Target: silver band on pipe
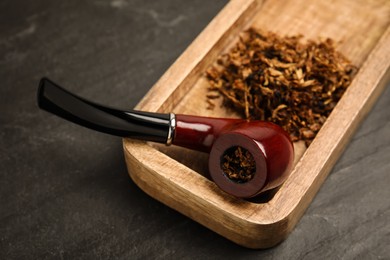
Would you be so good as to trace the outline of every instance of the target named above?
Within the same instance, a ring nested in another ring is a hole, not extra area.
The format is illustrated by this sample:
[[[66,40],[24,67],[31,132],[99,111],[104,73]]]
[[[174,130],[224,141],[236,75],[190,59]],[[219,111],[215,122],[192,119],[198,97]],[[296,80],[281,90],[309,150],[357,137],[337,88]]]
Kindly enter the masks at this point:
[[[166,145],[171,145],[173,141],[174,135],[175,137],[176,120],[175,114],[171,113],[170,114],[170,124],[168,132],[168,136],[167,138]]]

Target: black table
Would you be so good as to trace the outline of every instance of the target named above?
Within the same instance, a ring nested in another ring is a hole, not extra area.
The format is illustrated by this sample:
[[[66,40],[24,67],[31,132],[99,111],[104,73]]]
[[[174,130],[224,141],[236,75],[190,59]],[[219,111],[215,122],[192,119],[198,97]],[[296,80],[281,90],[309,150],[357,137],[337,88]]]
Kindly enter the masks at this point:
[[[234,258],[318,259],[352,258],[367,259],[390,258],[390,91],[388,87],[362,125],[309,208],[288,239],[277,247],[266,250],[250,250],[238,246],[147,196],[129,178],[125,166],[120,139],[82,128],[39,110],[36,105],[36,88],[40,77],[47,76],[62,84],[75,93],[95,101],[120,108],[132,108],[223,6],[228,0],[200,1],[167,0],[163,1],[137,0],[54,1],[44,0],[28,1],[2,0],[0,7],[0,127],[0,259],[83,258],[195,259]]]

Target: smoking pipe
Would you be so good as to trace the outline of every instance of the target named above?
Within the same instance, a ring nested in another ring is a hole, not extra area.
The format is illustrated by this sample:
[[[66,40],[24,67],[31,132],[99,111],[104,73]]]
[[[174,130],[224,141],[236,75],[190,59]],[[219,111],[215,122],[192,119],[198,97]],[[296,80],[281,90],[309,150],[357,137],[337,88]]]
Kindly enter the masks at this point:
[[[292,168],[293,156],[293,146],[287,133],[280,127],[270,122],[258,121],[249,122],[243,119],[212,118],[169,113],[169,114],[147,112],[132,110],[124,111],[97,104],[75,95],[46,78],[40,80],[38,91],[38,106],[42,109],[75,123],[105,133],[123,137],[176,145],[203,152],[209,152],[209,173],[214,182],[224,191],[236,197],[245,198],[253,197],[264,191],[274,188],[282,184]],[[239,160],[244,154],[245,162]],[[248,176],[248,166],[251,170]]]

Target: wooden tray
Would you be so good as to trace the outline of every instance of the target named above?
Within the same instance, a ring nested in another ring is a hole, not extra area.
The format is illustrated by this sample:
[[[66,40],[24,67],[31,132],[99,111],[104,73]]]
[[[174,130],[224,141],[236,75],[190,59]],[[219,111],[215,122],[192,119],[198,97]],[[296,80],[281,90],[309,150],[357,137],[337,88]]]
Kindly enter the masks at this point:
[[[214,110],[208,110],[206,101],[207,83],[204,77],[204,71],[215,61],[217,56],[226,51],[237,41],[239,33],[251,26],[275,32],[281,35],[291,35],[302,34],[307,38],[330,37],[340,42],[337,48],[357,65],[360,69],[353,82],[307,150],[300,144],[296,144],[296,163],[293,171],[288,179],[277,192],[256,202],[234,198],[219,190],[215,184],[207,178],[207,155],[182,148],[159,146],[143,142],[124,139],[124,151],[129,173],[134,182],[149,195],[225,237],[243,246],[251,248],[265,248],[273,246],[282,241],[294,227],[308,206],[360,123],[384,88],[385,84],[389,78],[390,56],[390,4],[388,0],[356,1],[342,0],[329,3],[325,1],[291,0],[276,1],[232,0],[224,8],[162,77],[139,104],[136,109],[163,112],[171,112],[224,117],[235,117],[217,105]]]

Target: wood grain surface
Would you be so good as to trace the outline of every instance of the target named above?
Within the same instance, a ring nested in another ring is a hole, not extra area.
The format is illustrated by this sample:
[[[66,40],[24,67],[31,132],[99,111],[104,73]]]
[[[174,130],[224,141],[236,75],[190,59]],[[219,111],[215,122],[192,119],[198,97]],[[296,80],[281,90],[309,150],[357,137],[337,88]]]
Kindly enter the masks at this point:
[[[173,111],[178,113],[225,117],[231,111],[221,109],[209,110],[206,103],[207,85],[204,75],[205,69],[214,61],[216,56],[223,53],[237,40],[239,33],[249,26],[259,27],[266,30],[274,29],[283,34],[292,33],[303,34],[310,29],[301,24],[310,24],[311,38],[330,37],[342,42],[339,46],[340,50],[348,49],[347,55],[353,55],[353,61],[359,68],[359,72],[307,151],[297,150],[296,165],[289,178],[270,200],[265,203],[254,203],[233,198],[218,190],[215,185],[207,179],[207,158],[202,154],[192,153],[188,157],[186,149],[178,148],[172,150],[126,139],[124,145],[125,155],[131,177],[148,194],[220,234],[241,245],[252,248],[267,248],[281,242],[292,230],[310,203],[352,136],[362,119],[370,109],[388,80],[390,64],[390,31],[388,27],[390,17],[383,15],[389,13],[390,6],[387,2],[367,3],[364,9],[347,1],[338,1],[326,10],[320,2],[314,2],[308,6],[306,1],[265,2],[261,1],[234,0],[230,2],[164,75],[137,107],[142,110],[168,112]],[[357,37],[362,28],[366,31],[364,41]],[[339,29],[345,27],[349,28],[344,33]],[[320,16],[315,13],[324,11],[325,15]],[[352,20],[345,13],[358,18]],[[254,17],[248,20],[239,18],[243,17]],[[271,16],[274,22],[270,25]]]
[[[78,127],[37,109],[36,102],[36,87],[41,76],[48,76],[81,96],[118,108],[134,107],[192,41],[228,1],[224,0],[203,1],[166,0],[162,1],[141,0],[36,1],[2,0],[0,6],[0,104],[0,259],[224,259],[228,256],[237,259],[389,259],[390,229],[390,174],[390,89],[388,85],[358,130],[294,230],[283,243],[269,250],[249,250],[237,245],[145,194],[128,176],[123,157],[122,144],[120,139]],[[376,1],[349,1],[356,8],[366,3],[383,8],[384,4]],[[324,4],[334,5],[335,0],[321,5],[324,10],[328,10]],[[361,30],[358,37],[363,38],[368,32]]]

